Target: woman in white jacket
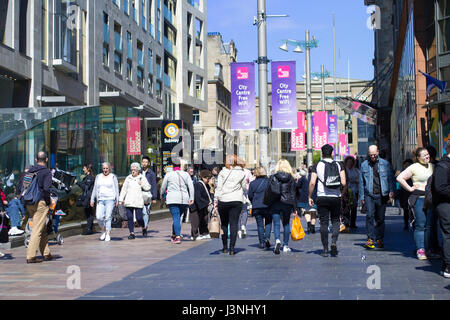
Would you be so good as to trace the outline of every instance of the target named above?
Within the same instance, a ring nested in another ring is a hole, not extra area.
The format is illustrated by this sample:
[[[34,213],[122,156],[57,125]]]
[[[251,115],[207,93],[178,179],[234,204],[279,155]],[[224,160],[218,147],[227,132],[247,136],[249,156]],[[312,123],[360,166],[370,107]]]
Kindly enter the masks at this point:
[[[140,174],[141,168],[138,162],[131,164],[131,174],[125,180],[121,192],[120,191],[119,203],[124,205],[127,212],[128,226],[130,233],[128,239],[131,240],[135,239],[134,228],[134,213],[136,216],[136,220],[142,228],[142,234],[145,238],[147,235],[147,228],[146,230],[143,217],[144,199],[143,191],[147,192],[150,191],[150,185],[145,177]]]
[[[223,233],[222,237],[223,247],[223,253],[235,254],[235,246],[238,230],[239,219],[243,205],[246,201],[244,194],[246,191],[246,175],[242,167],[238,165],[238,159],[236,155],[228,155],[226,159],[226,165],[219,174],[218,179],[217,188],[215,192],[215,205],[218,209],[221,220],[221,225]],[[230,248],[228,252],[228,225],[230,225]]]

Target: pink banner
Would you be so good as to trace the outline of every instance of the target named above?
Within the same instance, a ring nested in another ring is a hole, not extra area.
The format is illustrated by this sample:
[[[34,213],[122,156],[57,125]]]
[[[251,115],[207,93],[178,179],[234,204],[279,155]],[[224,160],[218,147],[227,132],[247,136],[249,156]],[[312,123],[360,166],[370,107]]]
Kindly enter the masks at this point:
[[[340,134],[339,137],[339,155],[342,156],[346,156],[347,154],[347,138],[346,134]]]
[[[126,122],[127,130],[127,155],[140,155],[141,153],[141,138],[140,119],[139,117],[135,117],[133,118],[127,118],[127,124]]]
[[[326,111],[322,111],[320,112],[315,112],[314,115],[314,129],[313,127],[314,133],[314,148],[315,150],[319,150],[326,144],[328,144],[328,112]]]
[[[297,115],[297,128],[299,129],[292,129],[291,136],[291,151],[304,151],[305,149],[305,113],[303,112],[298,112]]]

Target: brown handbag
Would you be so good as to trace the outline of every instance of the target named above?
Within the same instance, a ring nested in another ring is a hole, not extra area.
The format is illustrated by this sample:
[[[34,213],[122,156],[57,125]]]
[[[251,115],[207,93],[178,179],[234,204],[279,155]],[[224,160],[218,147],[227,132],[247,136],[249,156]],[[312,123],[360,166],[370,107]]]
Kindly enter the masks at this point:
[[[214,210],[211,215],[211,217],[208,225],[209,233],[212,239],[213,238],[219,238],[222,233],[221,227],[221,223],[218,211],[216,210]]]

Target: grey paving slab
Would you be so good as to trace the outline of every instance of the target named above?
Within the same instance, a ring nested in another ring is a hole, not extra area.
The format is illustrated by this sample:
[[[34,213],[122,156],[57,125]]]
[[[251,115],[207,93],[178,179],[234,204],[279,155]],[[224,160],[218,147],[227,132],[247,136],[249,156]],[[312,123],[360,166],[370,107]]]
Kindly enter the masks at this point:
[[[413,233],[402,231],[403,221],[394,211],[388,211],[386,229],[385,250],[366,251],[363,247],[366,239],[365,230],[365,216],[358,216],[358,229],[356,233],[340,235],[338,244],[339,256],[335,258],[324,258],[319,255],[322,248],[319,231],[313,235],[307,235],[303,241],[289,243],[294,252],[274,255],[272,251],[261,250],[257,248],[256,228],[253,219],[249,219],[248,237],[237,241],[237,255],[231,256],[220,253],[221,240],[211,240],[144,268],[119,281],[114,282],[79,299],[123,299],[121,298],[176,300],[182,299],[199,300],[323,300],[335,299],[350,300],[437,299],[450,300],[450,281],[439,275],[440,265],[438,261],[418,261],[413,254],[414,248]],[[379,268],[381,277],[381,290],[371,290],[367,289],[367,280],[372,274],[368,272],[368,267],[374,265]]]

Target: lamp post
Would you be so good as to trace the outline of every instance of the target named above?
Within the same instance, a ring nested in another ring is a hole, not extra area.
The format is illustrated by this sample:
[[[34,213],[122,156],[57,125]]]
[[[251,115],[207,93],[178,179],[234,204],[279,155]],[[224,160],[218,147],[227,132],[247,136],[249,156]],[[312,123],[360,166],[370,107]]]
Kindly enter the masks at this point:
[[[305,41],[289,40],[284,40],[284,45],[280,49],[288,52],[287,44],[290,43],[296,44],[297,46],[294,52],[298,53],[302,53],[302,47],[305,48],[306,60],[306,88],[307,110],[306,109],[307,117],[307,166],[309,167],[313,165],[313,155],[312,126],[312,114],[311,91],[311,63],[310,52],[311,48],[318,48],[318,43],[314,36],[311,42],[310,39],[310,34],[309,30],[306,30],[305,37]]]
[[[269,60],[267,57],[267,42],[266,19],[272,17],[288,17],[288,15],[267,15],[266,10],[266,0],[257,0],[257,17],[254,18],[254,25],[257,25],[258,29],[258,61],[257,59],[259,75],[258,79],[259,87],[259,129],[260,161],[260,165],[268,169],[269,159],[268,149],[269,145],[269,121],[268,98],[268,64]]]
[[[321,79],[321,99],[322,111],[325,111],[325,103],[326,99],[325,94],[325,79],[330,77],[330,75],[327,70],[326,72],[324,66],[325,65],[321,65],[321,72],[319,73],[313,73],[312,75],[314,80],[318,80]]]

